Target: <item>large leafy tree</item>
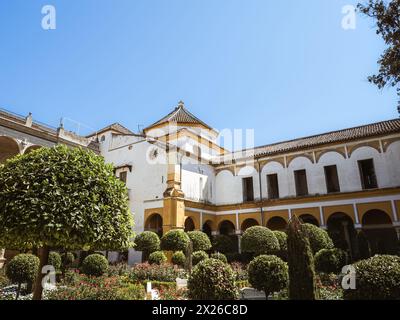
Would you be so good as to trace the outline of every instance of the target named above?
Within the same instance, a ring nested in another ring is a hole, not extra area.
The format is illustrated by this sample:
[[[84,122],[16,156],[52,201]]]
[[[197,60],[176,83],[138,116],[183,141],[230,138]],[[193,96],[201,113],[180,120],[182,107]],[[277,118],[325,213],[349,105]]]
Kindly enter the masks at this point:
[[[40,266],[35,285],[34,299],[40,299],[42,292],[42,267],[48,263],[49,248],[62,248],[68,250],[92,250],[107,249],[122,250],[131,246],[133,220],[129,210],[126,186],[114,176],[112,166],[104,162],[103,158],[90,151],[58,145],[52,148],[42,148],[25,155],[21,155],[7,161],[0,169],[0,247],[20,249],[39,248],[40,258]]]
[[[376,33],[381,35],[387,47],[378,61],[379,67],[379,72],[376,74],[369,77],[368,80],[381,88],[388,86],[397,87],[397,93],[399,98],[398,105],[398,110],[400,113],[400,0],[393,0],[389,1],[385,0],[370,0],[364,4],[358,4],[358,8],[360,12],[376,20]]]

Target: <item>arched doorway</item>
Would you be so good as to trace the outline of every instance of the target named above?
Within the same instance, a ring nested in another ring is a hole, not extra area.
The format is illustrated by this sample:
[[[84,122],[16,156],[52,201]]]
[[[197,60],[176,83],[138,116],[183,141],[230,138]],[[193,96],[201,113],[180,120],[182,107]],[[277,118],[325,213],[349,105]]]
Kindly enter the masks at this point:
[[[234,235],[235,233],[235,228],[234,224],[230,221],[229,220],[225,220],[221,222],[219,226],[219,233],[225,235]]]
[[[241,227],[241,231],[243,232],[250,227],[259,225],[257,220],[252,218],[247,218],[249,219],[245,219],[242,223]]]
[[[152,231],[156,233],[161,237],[163,233],[162,228],[163,224],[163,220],[160,214],[155,213],[148,217],[146,222],[145,225],[145,231]]]
[[[4,163],[7,159],[11,158],[20,153],[19,147],[16,141],[13,139],[9,137],[4,136],[0,136],[0,163]]]
[[[354,227],[354,223],[352,219],[346,214],[341,212],[337,212],[331,215],[330,215],[327,221],[327,226],[328,232],[335,246],[349,252],[351,257],[353,257],[356,245],[356,231]]]
[[[190,231],[194,231],[195,230],[195,226],[192,218],[191,217],[187,217],[185,221],[184,227],[184,231],[186,232]]]
[[[207,234],[210,239],[211,239],[212,233],[211,220],[210,222],[209,220],[205,222],[202,227],[202,231]]]
[[[281,217],[275,216],[268,220],[267,224],[267,228],[268,228],[272,230],[285,231],[287,227],[287,223],[285,219]]]
[[[312,224],[319,227],[319,223],[317,219],[313,216],[309,214],[302,214],[304,215],[300,215],[299,218],[303,223],[307,223]]]
[[[373,209],[368,211],[363,215],[362,220],[362,227],[365,234],[370,244],[371,250],[371,255],[378,254],[395,254],[396,252],[397,237],[396,232],[391,219],[389,215],[385,212],[381,210],[377,209]]]

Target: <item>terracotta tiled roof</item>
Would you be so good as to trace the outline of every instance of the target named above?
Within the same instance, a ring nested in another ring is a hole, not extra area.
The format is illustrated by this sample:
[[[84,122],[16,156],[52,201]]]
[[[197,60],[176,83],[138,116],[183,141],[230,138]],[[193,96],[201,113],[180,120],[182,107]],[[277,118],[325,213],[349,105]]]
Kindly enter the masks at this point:
[[[100,133],[110,130],[116,131],[122,134],[134,135],[134,133],[130,130],[118,123],[114,123],[97,131],[85,137],[91,137]]]
[[[155,126],[166,123],[171,122],[175,123],[196,124],[200,124],[204,126],[209,129],[213,129],[212,128],[199,119],[186,109],[183,102],[181,101],[180,101],[175,109],[167,115],[161,119],[154,123],[144,129],[145,131]]]
[[[264,156],[277,154],[287,152],[291,152],[303,149],[320,146],[332,143],[337,143],[344,142],[381,135],[395,133],[400,133],[400,119],[389,120],[356,127],[334,131],[330,132],[307,137],[299,138],[292,140],[256,147],[254,150],[254,156]],[[240,158],[243,151],[239,152],[233,152],[233,158]]]

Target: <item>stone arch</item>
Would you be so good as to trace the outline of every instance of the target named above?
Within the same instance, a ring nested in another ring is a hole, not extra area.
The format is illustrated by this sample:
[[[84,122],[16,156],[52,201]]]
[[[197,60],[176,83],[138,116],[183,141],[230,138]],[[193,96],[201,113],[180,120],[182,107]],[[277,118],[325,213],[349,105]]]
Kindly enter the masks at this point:
[[[145,231],[152,231],[156,233],[161,237],[163,233],[163,219],[161,215],[157,213],[152,213],[146,220],[146,222],[144,228]]]
[[[363,147],[374,149],[379,155],[380,151],[380,148],[379,141],[374,141],[370,142],[366,142],[357,144],[356,145],[348,146],[348,157],[351,158],[355,151]]]
[[[213,226],[213,222],[210,220],[208,220],[204,222],[202,227],[202,231],[207,234],[210,239],[212,235]]]
[[[251,176],[257,173],[258,172],[257,167],[253,164],[246,163],[246,164],[239,166],[236,167],[237,176]]]
[[[20,146],[16,140],[10,137],[6,136],[0,136],[0,163],[3,163],[8,159],[20,154],[21,150],[20,151]]]
[[[348,251],[353,258],[356,248],[356,232],[353,221],[352,217],[347,214],[343,212],[333,212],[327,220],[327,226],[328,232],[335,246],[344,250]]]
[[[339,156],[341,156],[342,159],[344,159],[346,158],[344,150],[342,151],[340,151],[336,149],[326,149],[328,150],[324,150],[317,152],[316,153],[316,162],[319,163],[324,157],[326,155],[331,154],[329,153],[335,154]]]
[[[35,150],[42,148],[42,146],[38,145],[32,145],[28,147],[24,150],[24,154],[27,154]]]
[[[231,173],[233,177],[235,174],[235,170],[233,166],[231,166],[229,167],[218,169],[216,169],[216,177],[222,173],[226,171]]]
[[[306,154],[298,154],[300,155],[296,155],[288,156],[287,159],[287,165],[288,169],[290,165],[295,159],[301,158],[304,158],[310,161],[311,164],[313,164],[313,160],[314,162],[312,155]]]
[[[195,225],[193,219],[191,217],[187,217],[185,220],[184,227],[184,231],[186,232],[190,231],[194,231],[195,229]]]
[[[393,137],[395,138],[391,138],[383,140],[382,139],[383,148],[384,152],[388,151],[395,142],[396,142],[400,143],[400,137]]]
[[[227,220],[224,220],[220,222],[218,226],[219,233],[225,235],[231,235],[235,234],[236,228],[235,230],[235,226],[231,221]]]
[[[301,214],[299,217],[300,220],[304,223],[309,223],[319,227],[319,222],[317,218],[310,214]]]
[[[285,231],[287,227],[287,221],[283,218],[279,216],[275,216],[271,218],[270,218],[267,223],[266,227],[272,230]]]
[[[390,215],[384,211],[379,209],[373,209],[366,211],[362,218],[362,227],[365,234],[370,244],[371,250],[371,255],[378,254],[395,254],[396,252],[397,235],[391,219]]]
[[[241,225],[241,231],[243,232],[248,228],[254,226],[258,226],[259,224],[257,220],[253,218],[248,218],[244,220]]]
[[[285,169],[284,168],[284,163],[281,162],[276,160],[269,160],[262,164],[261,168],[261,172],[264,173],[264,171],[267,171],[268,167],[271,166],[278,165],[281,170]]]

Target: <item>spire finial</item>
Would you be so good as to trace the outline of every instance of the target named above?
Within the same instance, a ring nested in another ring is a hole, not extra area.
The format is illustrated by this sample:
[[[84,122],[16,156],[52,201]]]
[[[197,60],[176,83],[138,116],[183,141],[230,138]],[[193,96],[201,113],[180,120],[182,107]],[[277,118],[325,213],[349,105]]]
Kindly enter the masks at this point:
[[[181,99],[178,103],[178,107],[180,108],[184,108],[184,103]]]

